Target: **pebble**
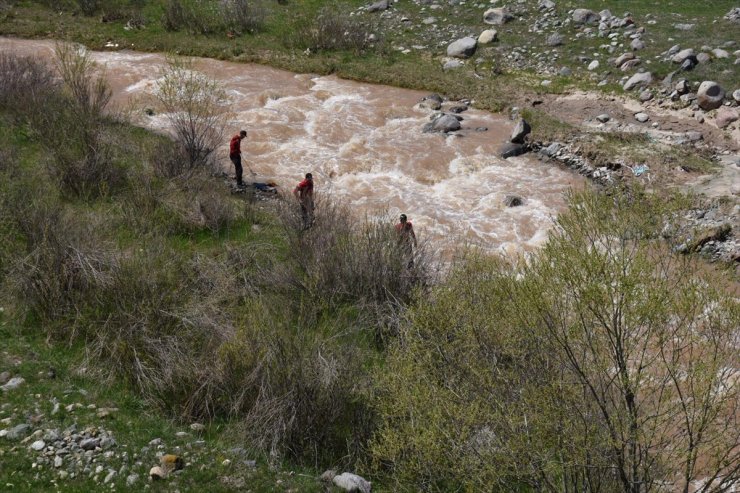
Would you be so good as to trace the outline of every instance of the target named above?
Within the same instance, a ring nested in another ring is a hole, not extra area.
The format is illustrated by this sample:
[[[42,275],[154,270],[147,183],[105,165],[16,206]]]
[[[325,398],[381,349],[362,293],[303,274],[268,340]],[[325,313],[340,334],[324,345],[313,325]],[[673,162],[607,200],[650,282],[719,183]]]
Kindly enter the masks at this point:
[[[35,451],[39,451],[43,450],[46,445],[44,441],[42,440],[37,440],[32,443],[30,447]]]
[[[25,383],[25,379],[21,377],[13,377],[6,383],[0,387],[0,388],[4,392],[16,389]]]
[[[648,121],[649,120],[649,116],[645,113],[644,112],[640,112],[636,114],[635,115],[635,119],[639,122],[643,123]]]

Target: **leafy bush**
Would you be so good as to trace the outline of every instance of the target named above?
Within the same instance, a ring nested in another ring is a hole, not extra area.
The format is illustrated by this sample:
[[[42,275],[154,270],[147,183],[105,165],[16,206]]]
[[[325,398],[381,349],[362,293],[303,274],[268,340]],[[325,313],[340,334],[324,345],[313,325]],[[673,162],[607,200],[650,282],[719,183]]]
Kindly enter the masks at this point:
[[[370,449],[377,469],[388,474],[402,489],[435,491],[533,488],[538,491],[632,491],[636,483],[647,491],[662,482],[679,491],[696,478],[720,478],[724,485],[737,479],[738,471],[731,466],[740,444],[738,435],[727,430],[736,424],[740,386],[737,351],[738,302],[718,291],[689,261],[667,252],[654,239],[670,204],[637,193],[608,196],[585,193],[572,196],[570,211],[562,216],[546,247],[524,263],[510,265],[489,260],[468,264],[414,309],[376,382],[381,425]],[[704,490],[718,487],[719,481],[709,480]]]

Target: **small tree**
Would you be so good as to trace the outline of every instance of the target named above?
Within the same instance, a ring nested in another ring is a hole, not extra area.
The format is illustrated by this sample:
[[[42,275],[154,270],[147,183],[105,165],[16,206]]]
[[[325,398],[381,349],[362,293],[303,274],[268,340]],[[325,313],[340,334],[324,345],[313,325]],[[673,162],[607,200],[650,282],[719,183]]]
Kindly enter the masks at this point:
[[[164,110],[176,140],[182,148],[184,160],[178,174],[185,173],[212,165],[214,152],[222,142],[227,117],[226,106],[227,97],[225,91],[217,81],[194,69],[191,60],[170,59],[168,65],[164,68],[158,83],[156,95]]]

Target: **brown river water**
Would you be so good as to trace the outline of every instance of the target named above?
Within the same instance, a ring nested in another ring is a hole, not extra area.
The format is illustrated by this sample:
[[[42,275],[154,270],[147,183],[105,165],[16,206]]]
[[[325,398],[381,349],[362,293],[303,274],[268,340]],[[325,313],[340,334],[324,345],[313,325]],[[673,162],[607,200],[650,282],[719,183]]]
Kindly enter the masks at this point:
[[[225,171],[233,170],[228,159],[228,137],[244,127],[250,134],[242,143],[243,160],[258,176],[276,181],[284,192],[289,192],[307,171],[313,172],[317,193],[338,197],[360,215],[407,214],[419,236],[444,250],[464,242],[478,245],[488,251],[513,254],[532,250],[544,242],[555,215],[565,208],[564,191],[584,186],[583,178],[556,166],[525,156],[503,160],[496,156],[499,146],[507,139],[516,123],[503,116],[473,109],[464,112],[463,130],[456,135],[424,134],[420,128],[429,121],[430,112],[415,106],[427,93],[410,90],[348,81],[332,76],[297,74],[260,65],[233,63],[209,59],[195,59],[195,68],[218,80],[226,88],[233,114],[219,155]],[[89,52],[94,60],[104,66],[114,94],[114,105],[143,105],[144,98],[152,96],[166,56],[126,51]],[[54,41],[0,39],[0,50],[53,57]],[[145,127],[167,132],[167,114],[156,113],[142,121]],[[517,194],[525,199],[525,205],[508,209],[502,202],[507,194]],[[487,131],[474,131],[478,127],[488,127]],[[245,165],[245,179],[250,177]]]

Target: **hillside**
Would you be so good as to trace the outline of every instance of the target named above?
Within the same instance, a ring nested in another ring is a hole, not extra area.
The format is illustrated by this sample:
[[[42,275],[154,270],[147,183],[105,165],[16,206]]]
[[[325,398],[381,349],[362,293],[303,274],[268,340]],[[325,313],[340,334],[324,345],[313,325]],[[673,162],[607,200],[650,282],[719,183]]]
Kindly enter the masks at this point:
[[[737,121],[719,124],[724,112],[738,112],[732,89],[740,86],[729,33],[735,25],[731,2],[623,2],[513,1],[501,12],[498,5],[463,2],[205,2],[197,0],[38,2],[0,0],[0,35],[77,41],[99,50],[170,51],[403,86],[444,94],[444,104],[496,110],[533,125],[523,147],[544,166],[563,166],[585,175],[596,187],[567,194],[568,209],[555,219],[548,242],[525,258],[500,258],[463,245],[444,260],[424,237],[413,249],[400,239],[387,215],[360,217],[344,203],[319,196],[313,226],[306,228],[292,194],[237,189],[224,174],[216,151],[224,141],[222,87],[174,57],[157,86],[161,93],[173,87],[170,112],[190,122],[170,137],[135,126],[142,108],[112,112],[110,84],[87,53],[59,43],[53,66],[34,56],[0,52],[0,341],[0,490],[17,491],[525,491],[576,492],[723,491],[740,485],[740,310],[738,295]],[[447,56],[450,42],[493,28],[497,41],[478,45],[471,56]],[[719,108],[707,109],[694,91],[708,78],[728,89]],[[637,94],[622,87],[642,67],[649,67],[655,81]],[[642,60],[623,71],[611,57],[633,52]],[[579,24],[575,8],[611,9]],[[669,58],[672,45],[696,50],[678,64]],[[696,66],[675,73],[669,85],[659,83],[688,59]]]

